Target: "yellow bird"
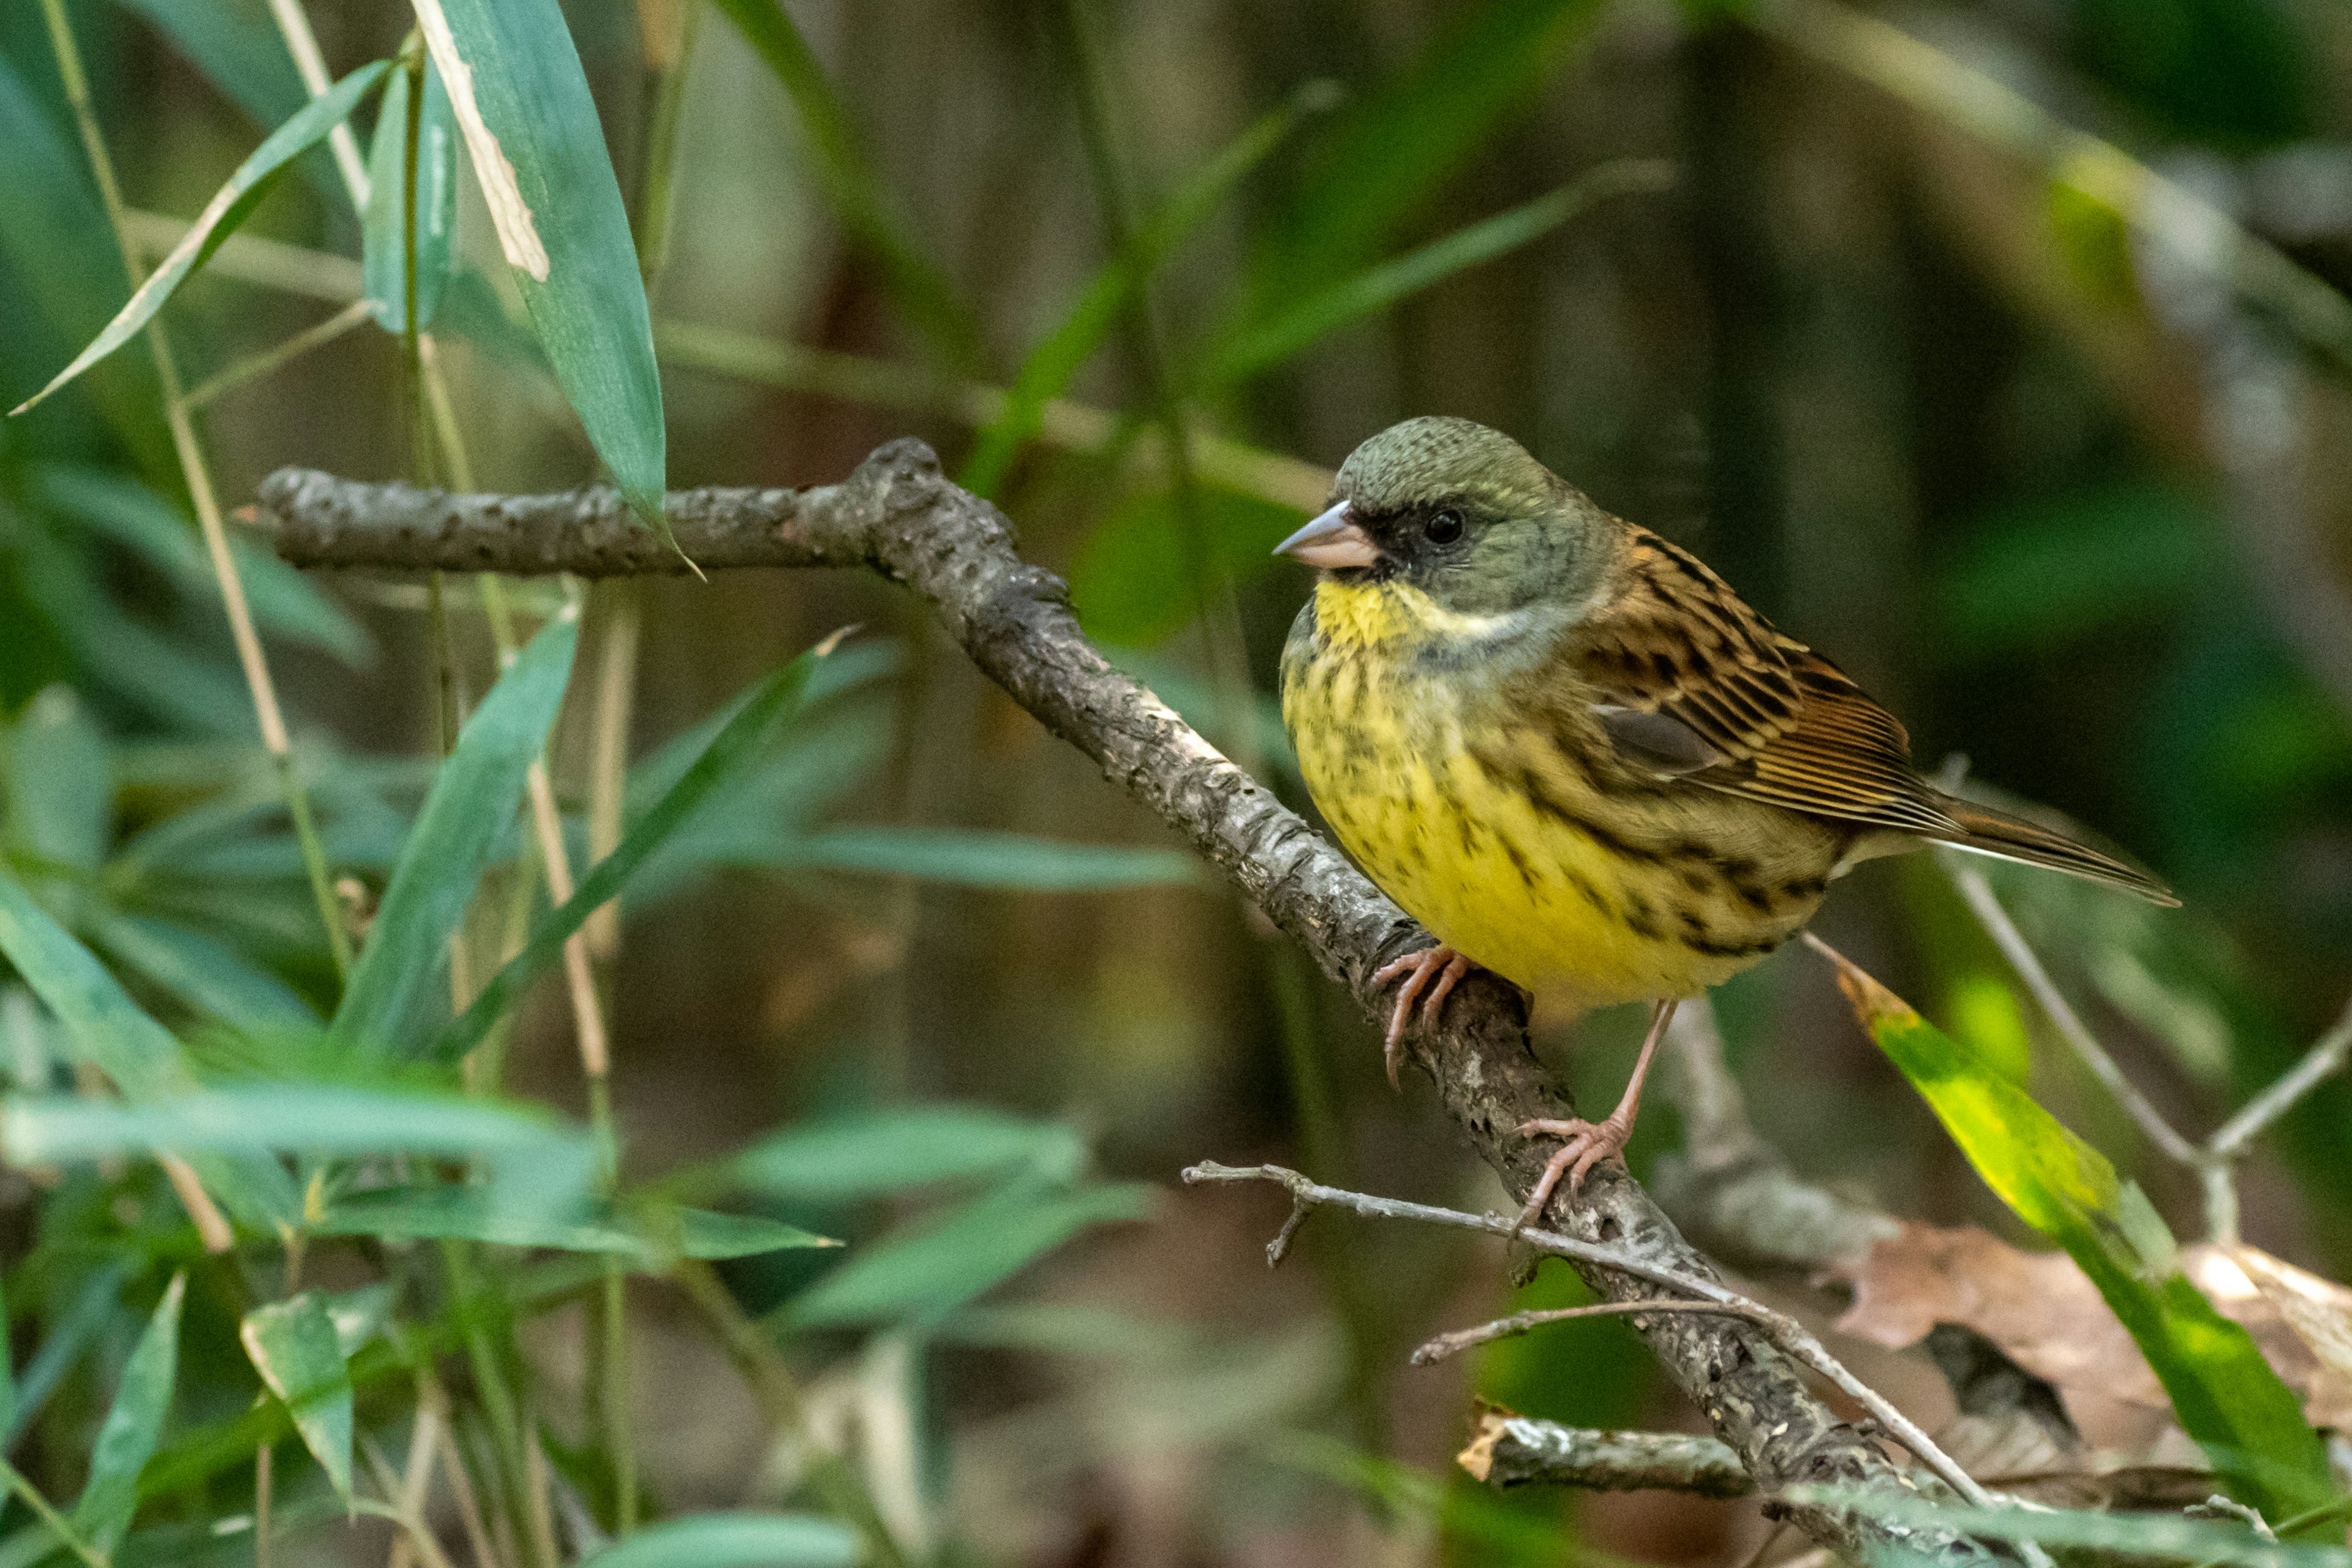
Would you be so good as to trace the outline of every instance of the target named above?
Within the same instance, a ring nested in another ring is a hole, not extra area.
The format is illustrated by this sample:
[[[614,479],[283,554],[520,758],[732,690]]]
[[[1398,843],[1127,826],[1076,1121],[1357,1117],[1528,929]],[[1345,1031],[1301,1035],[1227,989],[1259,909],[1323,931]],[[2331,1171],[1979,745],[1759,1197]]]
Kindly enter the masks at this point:
[[[1775,628],[1687,552],[1604,511],[1502,434],[1461,418],[1424,417],[1400,424],[1363,442],[1339,469],[1331,506],[1277,548],[1320,571],[1281,660],[1282,709],[1311,797],[1348,853],[1440,942],[1381,970],[1380,983],[1401,980],[1385,1041],[1391,1079],[1415,1000],[1430,1020],[1473,964],[1589,1007],[1646,1000],[1650,1026],[1622,1102],[1605,1121],[1534,1121],[1518,1131],[1563,1138],[1528,1207],[1532,1220],[1564,1173],[1573,1188],[1594,1163],[1622,1152],[1653,1055],[1676,1005],[1757,963],[1806,925],[1832,880],[1859,861],[1933,841],[2097,879],[2165,905],[2179,901],[2146,872],[2057,833],[1940,792],[1916,772],[1903,726],[1829,661]]]

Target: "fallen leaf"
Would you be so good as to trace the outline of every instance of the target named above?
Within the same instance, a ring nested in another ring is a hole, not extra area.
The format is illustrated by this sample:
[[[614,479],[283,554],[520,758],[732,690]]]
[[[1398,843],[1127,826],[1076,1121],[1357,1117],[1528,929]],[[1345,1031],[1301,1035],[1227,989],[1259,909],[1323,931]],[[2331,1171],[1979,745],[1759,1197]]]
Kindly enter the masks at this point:
[[[2071,1399],[2114,1400],[2159,1412],[2170,1409],[2163,1389],[2130,1337],[2073,1259],[2062,1252],[2026,1252],[1978,1227],[1945,1228],[1912,1223],[1832,1272],[1851,1283],[1855,1298],[1837,1328],[1895,1349],[1918,1343],[1939,1322],[1959,1323],[1985,1336],[2018,1364],[2057,1387]],[[2255,1248],[2197,1244],[2181,1250],[2181,1266],[2224,1316],[2241,1324],[2301,1402],[2314,1426],[2352,1429],[2352,1291]]]

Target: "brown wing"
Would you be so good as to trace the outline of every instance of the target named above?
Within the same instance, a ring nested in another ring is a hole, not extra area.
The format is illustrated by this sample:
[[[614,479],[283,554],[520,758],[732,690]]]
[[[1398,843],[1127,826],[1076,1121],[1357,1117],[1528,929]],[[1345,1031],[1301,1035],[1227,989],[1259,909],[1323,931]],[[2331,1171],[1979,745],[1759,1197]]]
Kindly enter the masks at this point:
[[[1662,539],[1635,530],[1623,588],[1580,624],[1571,642],[1580,673],[1602,694],[1601,721],[1629,763],[1727,793],[1819,815],[1940,837],[1959,831],[1911,763],[1903,726],[1829,661],[1771,626],[1706,565]]]

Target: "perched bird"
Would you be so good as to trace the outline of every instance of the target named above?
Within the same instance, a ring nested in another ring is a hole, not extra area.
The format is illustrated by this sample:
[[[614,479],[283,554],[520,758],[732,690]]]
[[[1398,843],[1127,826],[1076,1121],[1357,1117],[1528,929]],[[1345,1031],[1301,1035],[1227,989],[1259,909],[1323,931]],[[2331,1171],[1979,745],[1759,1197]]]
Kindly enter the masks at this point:
[[[1805,926],[1833,879],[1859,861],[1933,841],[2100,880],[2164,905],[2179,901],[2145,871],[2050,830],[1938,791],[1913,766],[1904,727],[1825,658],[1774,627],[1690,553],[1601,510],[1504,435],[1460,418],[1423,417],[1399,424],[1362,443],[1338,473],[1332,504],[1277,548],[1320,571],[1282,655],[1282,710],[1312,798],[1349,854],[1440,943],[1387,965],[1378,982],[1401,981],[1385,1037],[1391,1081],[1415,1000],[1431,1021],[1473,964],[1587,1007],[1649,1001],[1651,1022],[1623,1100],[1605,1121],[1532,1121],[1518,1131],[1564,1138],[1528,1205],[1532,1220],[1564,1173],[1573,1189],[1593,1164],[1622,1152],[1651,1060],[1675,1005],[1754,964]]]

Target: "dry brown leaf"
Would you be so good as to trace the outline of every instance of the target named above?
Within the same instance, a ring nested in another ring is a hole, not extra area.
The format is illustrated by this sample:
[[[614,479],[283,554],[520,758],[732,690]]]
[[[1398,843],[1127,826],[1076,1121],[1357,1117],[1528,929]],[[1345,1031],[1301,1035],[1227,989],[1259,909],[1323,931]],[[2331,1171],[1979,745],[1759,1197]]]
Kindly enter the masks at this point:
[[[2077,1266],[2063,1253],[2027,1253],[1977,1227],[1946,1228],[1908,1223],[1899,1234],[1879,1239],[1864,1258],[1839,1269],[1854,1289],[1854,1300],[1836,1328],[1897,1349],[1917,1343],[1939,1322],[1959,1323],[1985,1336],[2017,1363],[2063,1391],[2079,1388],[2153,1408],[2168,1407],[2161,1387],[2128,1334]]]
[[[2115,1400],[2160,1412],[2170,1408],[2160,1384],[2129,1336],[2075,1263],[2062,1252],[2027,1253],[1978,1227],[1946,1228],[1912,1224],[1837,1270],[1854,1289],[1853,1302],[1837,1328],[1897,1349],[1919,1342],[1937,1322],[1956,1322],[1981,1333],[2018,1363],[2074,1399]],[[2195,1245],[2182,1249],[2183,1268],[2224,1314],[2246,1328],[2280,1375],[2299,1394],[2314,1425],[2352,1430],[2352,1291],[2254,1248]]]

